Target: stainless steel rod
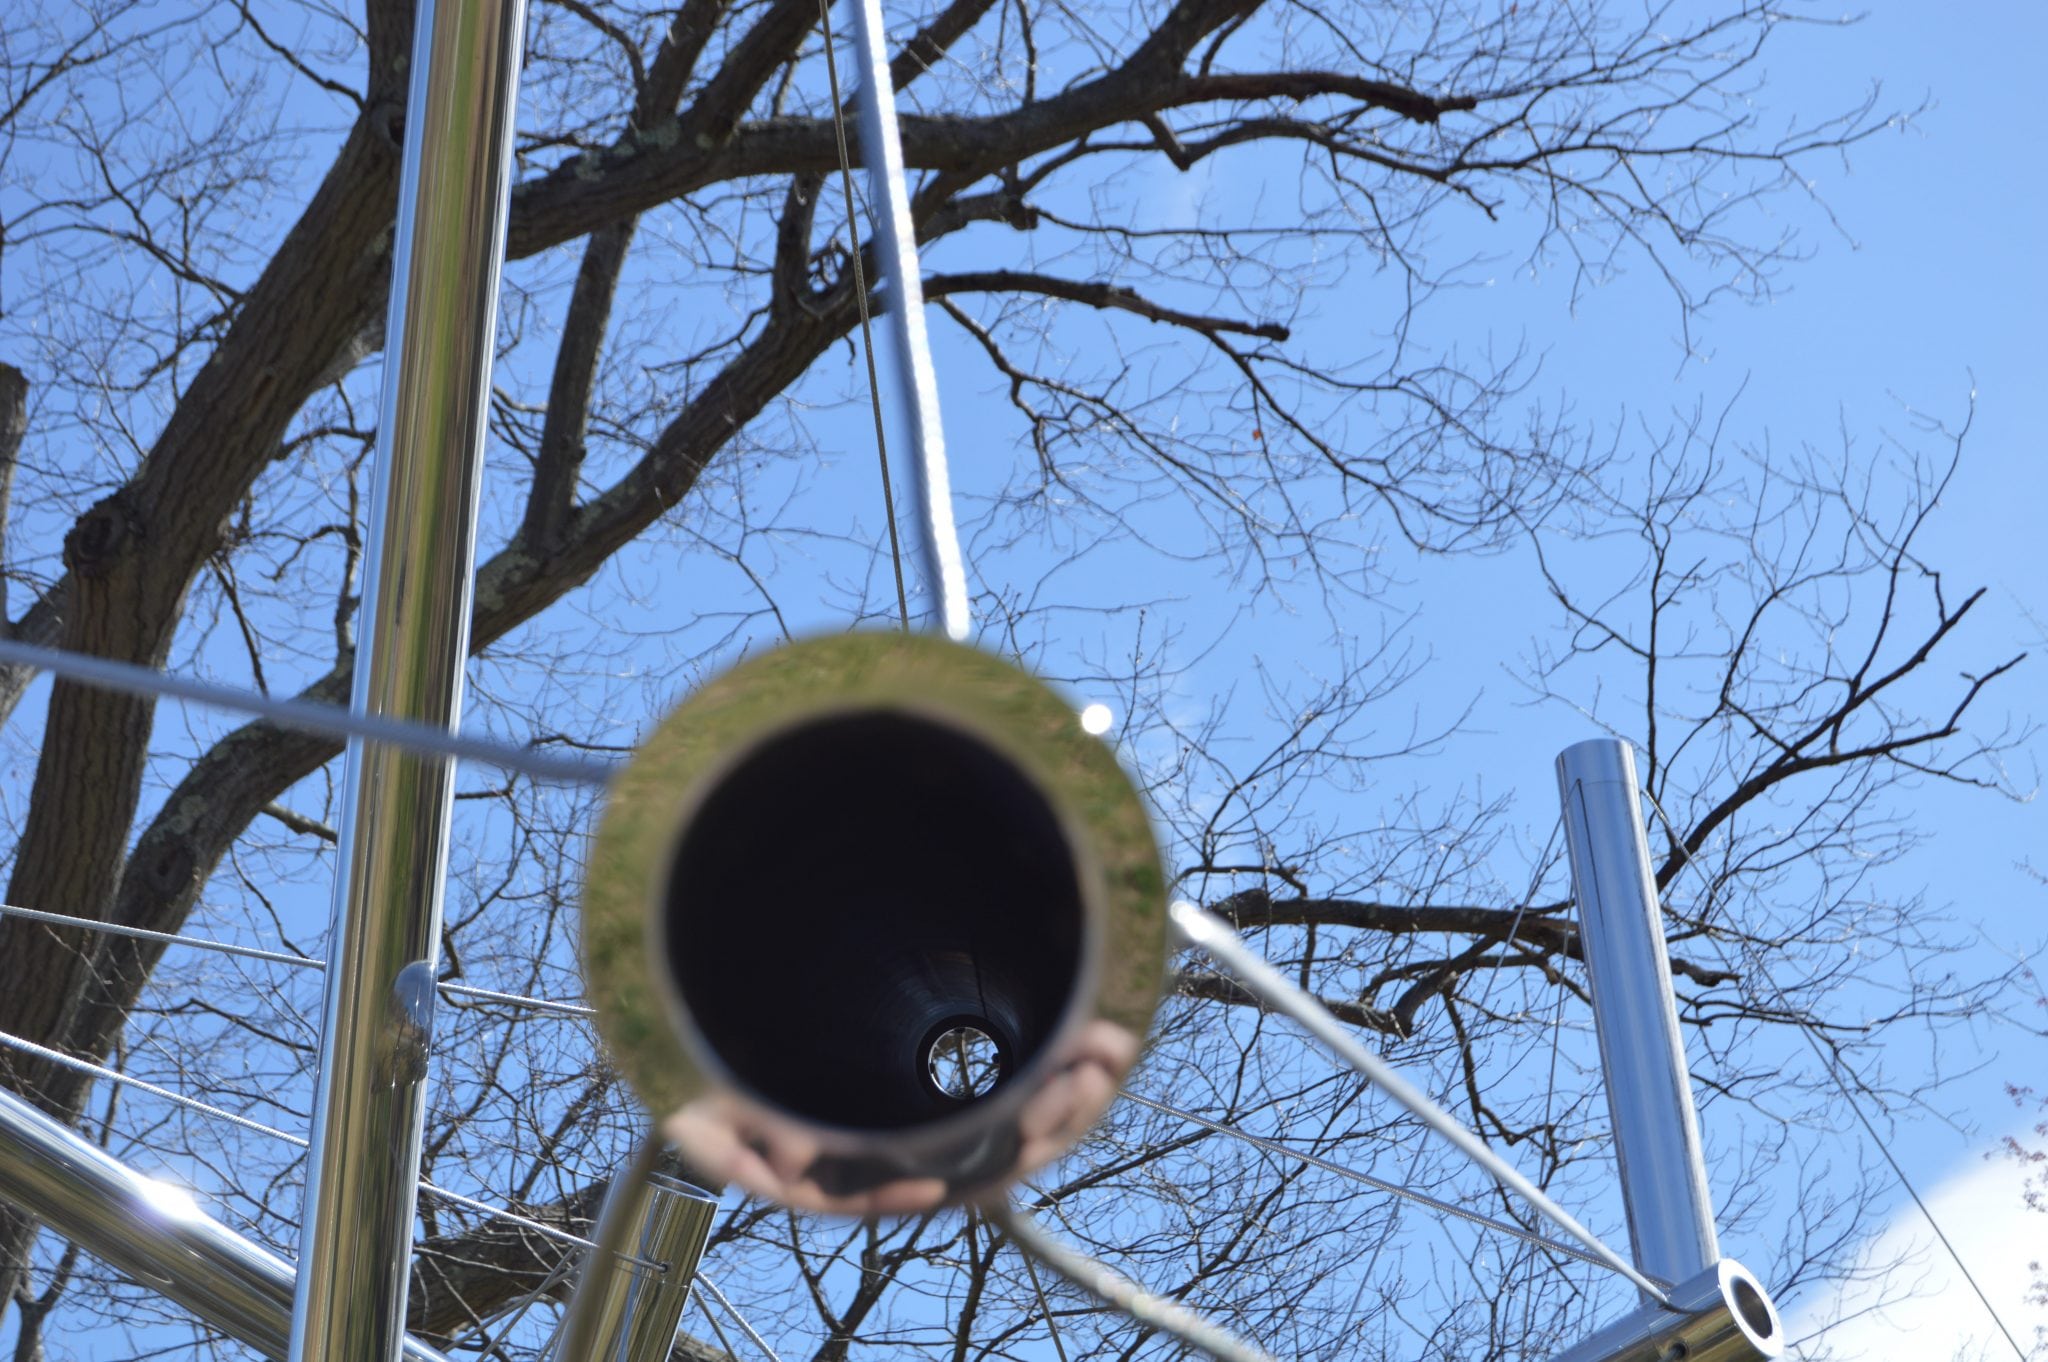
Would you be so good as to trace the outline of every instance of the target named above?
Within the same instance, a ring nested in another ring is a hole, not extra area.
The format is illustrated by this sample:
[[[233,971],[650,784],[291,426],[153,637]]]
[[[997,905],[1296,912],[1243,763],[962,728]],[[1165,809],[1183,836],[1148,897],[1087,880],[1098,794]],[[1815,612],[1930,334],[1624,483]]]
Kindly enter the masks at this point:
[[[1668,1304],[1645,1303],[1555,1357],[1552,1362],[1765,1362],[1782,1356],[1786,1345],[1784,1328],[1772,1301],[1754,1276],[1733,1260],[1721,1260],[1674,1287]]]
[[[307,1139],[207,1102],[166,1088],[106,1066],[73,1056],[7,1032],[0,1032],[0,1046],[30,1054],[54,1065],[143,1092],[173,1104],[304,1149],[311,1146]],[[594,1241],[499,1206],[440,1187],[426,1179],[418,1180],[419,1191],[580,1249],[595,1248]],[[647,1268],[657,1265],[621,1255]]]
[[[344,739],[359,738],[388,743],[414,752],[447,756],[545,780],[604,785],[620,765],[612,759],[556,755],[451,732],[446,728],[375,714],[361,714],[336,706],[293,698],[282,699],[89,655],[0,639],[0,662],[45,671],[91,686],[148,697],[166,696],[216,708],[252,714],[285,729]]]
[[[1547,1219],[1587,1247],[1602,1263],[1626,1277],[1652,1299],[1665,1300],[1665,1293],[1388,1062],[1365,1047],[1311,995],[1295,985],[1244,943],[1226,922],[1183,900],[1169,905],[1169,920],[1186,942],[1202,950],[1232,973],[1257,997],[1294,1020],[1384,1092]]]
[[[326,969],[325,960],[209,939],[156,931],[0,903],[0,914],[49,924],[191,948],[301,968]],[[486,1002],[497,1003],[556,1014],[580,1017],[596,1015],[592,1007],[443,981],[436,984],[440,993]]]
[[[908,518],[917,542],[917,557],[933,620],[946,636],[963,642],[972,630],[963,558],[954,517],[949,472],[936,382],[925,319],[925,307],[880,0],[852,0],[859,57],[860,138],[875,208],[875,240],[881,273],[891,293],[887,305],[899,391],[912,439],[912,482],[917,514]]]
[[[1148,1108],[1200,1126],[1265,1151],[1327,1171],[1485,1229],[1518,1239],[1541,1249],[1605,1268],[1609,1266],[1601,1257],[1587,1250],[1548,1238],[1525,1227],[1484,1215],[1462,1206],[1327,1159],[1320,1156],[1125,1090],[1122,1096]]]
[[[476,529],[524,19],[524,0],[419,0],[412,48],[377,465],[351,709],[454,730],[458,722],[470,629]],[[385,1362],[399,1353],[405,1317],[453,784],[451,762],[387,744],[351,740],[301,1252],[290,1362]]]
[[[667,1362],[719,1207],[717,1197],[651,1169],[660,1142],[650,1138],[615,1176],[599,1217],[596,1247],[585,1256],[572,1302],[549,1356],[557,1362]],[[639,1261],[660,1264],[658,1271],[638,1266]]]
[[[985,1207],[986,1213],[1012,1240],[1022,1252],[1039,1261],[1078,1288],[1144,1326],[1162,1332],[1223,1362],[1278,1362],[1270,1354],[1177,1301],[1146,1290],[1102,1262],[1059,1242],[1022,1209],[1000,1202]]]
[[[12,1095],[0,1091],[0,1196],[117,1270],[189,1310],[207,1324],[271,1358],[285,1357],[291,1326],[295,1273],[292,1265],[200,1211],[185,1192],[134,1171],[71,1130]],[[412,1362],[446,1362],[441,1353],[405,1337],[401,1355]]]
[[[1713,1210],[1665,945],[1662,918],[1639,800],[1633,751],[1625,742],[1604,738],[1572,745],[1556,761],[1575,896],[1615,1147],[1635,1264],[1646,1273],[1676,1282],[1692,1279],[1720,1260]]]

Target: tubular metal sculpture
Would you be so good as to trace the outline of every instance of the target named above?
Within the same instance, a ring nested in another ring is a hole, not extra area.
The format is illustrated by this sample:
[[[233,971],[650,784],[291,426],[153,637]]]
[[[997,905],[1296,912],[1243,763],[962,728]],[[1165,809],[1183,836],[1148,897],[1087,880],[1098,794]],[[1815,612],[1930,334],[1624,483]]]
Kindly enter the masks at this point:
[[[0,1092],[0,1198],[55,1227],[81,1247],[125,1275],[189,1309],[209,1325],[271,1357],[284,1357],[293,1318],[294,1268],[274,1254],[204,1214],[184,1191],[139,1173],[19,1098]],[[446,1362],[441,1354],[409,1338],[401,1349],[406,1362]]]
[[[667,1362],[718,1209],[717,1197],[652,1169],[650,1144],[615,1177],[599,1219],[601,1242],[618,1245],[632,1256],[618,1261],[601,1254],[588,1259],[552,1355],[564,1362],[572,1358],[592,1362]]]
[[[476,445],[503,222],[503,168],[521,13],[518,0],[421,0],[391,334],[393,358],[374,537],[390,546],[366,605],[365,671],[348,715],[249,698],[283,721],[354,733],[350,788],[359,794],[340,891],[302,1271],[293,1270],[203,1217],[144,1215],[152,1185],[15,1101],[0,1102],[0,1193],[238,1338],[274,1355],[382,1359],[437,1356],[402,1336],[419,1116],[416,1093],[429,1035],[448,757],[458,755],[609,786],[584,893],[582,958],[601,1034],[659,1128],[704,1173],[799,1209],[866,1214],[981,1203],[1027,1252],[1099,1297],[1220,1358],[1264,1359],[1259,1349],[1061,1247],[1006,1200],[1009,1187],[1069,1148],[1109,1107],[1142,1048],[1172,945],[1202,950],[1586,1247],[1569,1251],[1633,1280],[1647,1303],[1563,1356],[1562,1362],[1745,1362],[1779,1355],[1782,1327],[1760,1283],[1718,1254],[1627,748],[1584,744],[1559,758],[1636,1258],[1632,1267],[1207,913],[1172,904],[1145,807],[1117,760],[1042,680],[964,644],[970,628],[877,0],[856,0],[865,158],[874,178],[878,244],[914,448],[917,547],[929,632],[814,638],[755,658],[699,689],[617,770],[511,752],[449,735],[460,692]],[[655,1173],[654,1137],[620,1173],[553,1356],[651,1362],[666,1357],[717,1202]],[[150,686],[127,669],[0,644],[0,652],[107,686]],[[455,311],[424,323],[412,295],[434,269]],[[409,473],[398,456],[413,443],[430,447]]]
[[[351,709],[452,728],[459,718],[469,640],[476,529],[510,177],[514,102],[523,40],[524,0],[420,0],[416,16],[393,271],[376,477]],[[388,744],[352,741],[349,754],[306,1199],[290,1352],[293,1362],[341,1358],[374,1362],[397,1357],[404,1329],[454,782],[453,763]]]
[[[1056,1156],[1105,1112],[1140,1050],[1164,971],[1164,886],[1146,812],[1114,757],[1043,683],[1005,662],[930,635],[857,634],[789,646],[719,677],[669,717],[612,786],[583,899],[585,973],[613,1056],[674,1141],[705,1171],[798,1208],[852,1212],[919,1211],[972,1193],[997,1191]]]
[[[1673,1289],[1667,1303],[1647,1303],[1556,1357],[1553,1362],[1761,1362],[1783,1356],[1784,1332],[1773,1303],[1759,1282],[1738,1263],[1724,1258]]]
[[[1081,729],[1071,708],[1033,675],[961,643],[970,632],[965,565],[955,532],[937,391],[924,329],[920,276],[878,0],[855,0],[862,131],[900,390],[913,440],[913,531],[929,633],[821,638],[784,647],[716,679],[667,718],[611,787],[582,904],[584,970],[612,1054],[668,1135],[701,1169],[797,1208],[858,1213],[919,1211],[973,1195],[994,1195],[1061,1153],[1106,1111],[1140,1051],[1165,970],[1164,880],[1145,808],[1111,752]]]
[[[1617,739],[1595,739],[1570,746],[1555,760],[1571,869],[1634,1261],[1641,1272],[1676,1283],[1667,1301],[1652,1300],[1563,1355],[1558,1362],[1656,1362],[1676,1355],[1692,1362],[1747,1362],[1781,1355],[1785,1337],[1769,1295],[1746,1268],[1721,1256],[1672,985],[1631,747]]]

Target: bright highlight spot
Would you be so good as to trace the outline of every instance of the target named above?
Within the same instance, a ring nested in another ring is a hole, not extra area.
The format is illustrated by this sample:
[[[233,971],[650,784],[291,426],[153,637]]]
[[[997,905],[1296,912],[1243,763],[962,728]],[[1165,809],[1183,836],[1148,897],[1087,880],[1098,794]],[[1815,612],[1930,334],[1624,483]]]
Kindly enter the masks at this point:
[[[1107,732],[1113,724],[1113,713],[1107,705],[1100,703],[1091,703],[1080,711],[1080,724],[1087,733],[1098,736]]]
[[[195,1200],[186,1189],[154,1178],[145,1177],[139,1180],[138,1195],[153,1209],[170,1219],[191,1220],[202,1218],[203,1213]]]

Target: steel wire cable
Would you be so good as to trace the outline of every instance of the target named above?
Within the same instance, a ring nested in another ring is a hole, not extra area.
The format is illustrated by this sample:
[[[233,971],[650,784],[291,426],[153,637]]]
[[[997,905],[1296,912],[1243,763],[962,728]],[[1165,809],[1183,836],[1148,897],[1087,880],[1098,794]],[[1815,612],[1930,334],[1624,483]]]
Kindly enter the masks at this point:
[[[1222,1362],[1278,1362],[1271,1355],[1174,1300],[1147,1290],[1099,1260],[1064,1245],[1044,1230],[1033,1217],[1005,1200],[986,1207],[988,1214],[1024,1253],[1039,1260],[1074,1285],[1137,1322],[1204,1351]]]
[[[878,265],[892,293],[887,315],[893,325],[900,400],[911,433],[913,486],[920,511],[918,547],[924,585],[931,598],[931,620],[939,632],[959,643],[972,633],[964,557],[957,532],[935,372],[924,315],[924,297],[880,0],[851,0],[860,65],[861,142],[871,179]]]
[[[1037,1260],[1028,1252],[1020,1252],[1020,1256],[1026,1268],[1041,1314],[1045,1320],[1059,1362],[1069,1362],[1058,1323],[1037,1271]]]
[[[692,1298],[709,1325],[720,1346],[729,1358],[736,1358],[737,1354],[709,1302],[706,1293],[694,1292]],[[551,1357],[556,1355],[551,1347],[543,1356]]]
[[[847,206],[847,247],[858,311],[894,579],[901,627],[907,632],[911,627],[894,499],[868,295],[858,231],[858,205],[853,179],[830,13],[831,0],[818,0],[840,173]]]
[[[1593,1265],[1613,1270],[1613,1265],[1588,1250],[1548,1238],[1525,1227],[1490,1216],[1302,1150],[1125,1090],[1121,1095],[1147,1108],[1200,1126],[1268,1152],[1315,1167],[1472,1224]],[[1671,1285],[1653,1277],[1661,1285]]]
[[[534,1288],[523,1294],[512,1308],[501,1315],[495,1327],[486,1327],[486,1322],[481,1320],[466,1334],[452,1339],[446,1348],[449,1353],[470,1350],[464,1346],[466,1337],[473,1333],[479,1340],[475,1350],[480,1360],[504,1355],[499,1351],[517,1325],[531,1307],[568,1274],[574,1259],[564,1254],[554,1268]]]
[[[23,1037],[0,1031],[0,1045],[24,1052],[54,1064],[144,1092],[178,1106],[278,1140],[304,1150],[311,1146],[306,1138],[94,1062],[66,1054]],[[596,1248],[594,1241],[502,1207],[441,1187],[423,1179],[419,1183],[421,1190],[439,1199],[467,1207],[492,1218],[511,1223],[567,1245],[585,1249]],[[664,1271],[666,1265],[630,1254],[618,1255],[641,1267]]]
[[[1502,940],[1503,951],[1512,950],[1527,911],[1540,887],[1550,861],[1551,854],[1564,827],[1564,819],[1561,812],[1536,862],[1528,888],[1518,904],[1508,930]],[[1483,1012],[1502,971],[1490,971],[1474,1009]]]
[[[0,639],[0,662],[46,672],[98,688],[147,697],[169,697],[258,716],[282,728],[329,737],[387,743],[421,754],[473,761],[540,780],[603,786],[623,763],[615,759],[560,755],[464,735],[434,726],[301,699],[281,699],[96,656]]]
[[[710,1278],[699,1269],[694,1281],[706,1291],[771,1362],[782,1362],[775,1351],[736,1308]]]
[[[280,1129],[93,1062],[74,1057],[2,1031],[0,1043],[53,1063],[145,1092],[177,1105],[304,1149],[310,1147],[307,1140]],[[536,1233],[566,1245],[588,1251],[601,1247],[590,1239],[421,1179],[418,1185],[423,1192]],[[781,1362],[773,1350],[717,1287],[699,1271],[692,1280],[705,1288],[772,1362]],[[634,1266],[665,1274],[671,1265],[619,1250],[614,1256]]]
[[[0,903],[0,915],[58,926],[180,946],[300,968],[324,970],[327,963],[321,959],[204,938],[152,930]],[[590,1017],[597,1011],[592,1007],[451,982],[439,982],[436,987],[443,993],[567,1016]]]
[[[1274,1154],[1294,1159],[1462,1220],[1596,1266],[1611,1266],[1598,1255],[1471,1209],[1162,1102],[1125,1090],[1123,1096],[1148,1108],[1203,1127]],[[322,969],[326,963],[316,958],[197,937],[155,931],[0,903],[0,914],[57,926],[135,938],[303,968]],[[443,992],[578,1017],[593,1016],[596,1010],[587,1006],[445,982],[439,986]]]
[[[1597,1254],[1549,1238],[1531,1230],[1240,1129],[1125,1090],[1124,1096],[1155,1111],[1184,1120],[1282,1157],[1291,1158],[1478,1226],[1611,1271],[1615,1266]],[[0,914],[51,925],[146,940],[301,968],[324,969],[325,962],[316,958],[174,933],[167,933],[0,903]],[[445,982],[438,987],[446,993],[577,1017],[593,1016],[596,1010],[587,1006]],[[196,1102],[196,1109],[287,1140],[292,1136],[218,1108]],[[143,1088],[167,1100],[190,1102],[176,1094],[122,1074],[115,1079]],[[46,1050],[45,1057],[93,1072],[119,1074]]]
[[[0,661],[45,670],[90,685],[135,694],[170,697],[253,714],[285,727],[327,736],[390,743],[428,754],[474,761],[537,778],[583,784],[606,784],[619,764],[616,760],[561,756],[304,700],[281,700],[103,658],[0,640]],[[1272,976],[1253,991],[1292,1016],[1532,1206],[1593,1250],[1588,1255],[1483,1216],[1477,1222],[1613,1269],[1661,1302],[1669,1300],[1663,1289],[1628,1264],[1450,1116],[1339,1030],[1331,1033],[1288,995],[1297,992],[1212,916],[1193,909],[1238,946],[1237,954],[1175,917],[1185,936],[1243,978],[1261,967]],[[0,904],[0,913],[71,927],[195,947],[302,968],[324,968],[324,963],[300,956]],[[17,1037],[0,1035],[0,1042],[36,1051],[48,1060],[145,1089],[161,1097],[304,1146],[304,1141],[243,1117]],[[543,1011],[589,1017],[593,1008],[450,983],[442,991]],[[590,1241],[423,1182],[432,1194],[526,1226],[555,1239],[588,1247]],[[1470,1221],[1475,1214],[1442,1202],[1434,1207]],[[943,444],[935,451],[943,469]],[[1274,1152],[1299,1155],[1281,1145]]]
[[[1542,1215],[1595,1253],[1601,1262],[1628,1279],[1659,1304],[1670,1305],[1669,1293],[1644,1275],[1382,1057],[1367,1049],[1312,996],[1291,983],[1251,948],[1221,919],[1183,900],[1169,906],[1169,920],[1186,943],[1202,951],[1243,982],[1254,995],[1289,1017],[1491,1176],[1502,1187],[1518,1195]]]

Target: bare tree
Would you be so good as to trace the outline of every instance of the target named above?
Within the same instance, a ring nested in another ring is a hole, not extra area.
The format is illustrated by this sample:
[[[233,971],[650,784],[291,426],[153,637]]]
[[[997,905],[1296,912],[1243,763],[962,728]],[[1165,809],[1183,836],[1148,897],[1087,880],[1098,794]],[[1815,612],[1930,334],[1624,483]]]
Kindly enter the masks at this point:
[[[1414,675],[1383,554],[1515,553],[1545,574],[1561,619],[1526,669],[1529,686],[1638,742],[1669,829],[1661,871],[1686,1017],[1708,1041],[1710,1100],[1760,1137],[1724,1153],[1734,1223],[1762,1222],[1757,1190],[1829,1120],[1828,1095],[1778,1071],[1771,1038],[1808,1025],[1848,1052],[1999,1009],[2010,981],[1947,979],[1885,868],[1903,779],[2002,783],[1997,754],[2020,736],[1973,722],[2013,658],[1956,660],[1976,597],[1947,590],[1914,549],[1946,468],[1758,459],[1698,421],[1619,449],[1543,404],[1522,355],[1476,357],[1432,333],[1430,300],[1465,277],[1451,224],[1592,287],[1626,263],[1656,268],[1687,328],[1718,295],[1761,296],[1799,248],[1756,209],[1885,123],[1875,103],[1767,129],[1753,99],[1782,9],[1736,0],[1697,13],[1596,3],[1327,5],[1201,0],[1087,7],[1033,0],[938,0],[898,15],[897,83],[935,322],[1009,412],[1010,428],[960,443],[986,645],[1121,697],[1124,747],[1158,807],[1178,878],[1561,1189],[1597,1187],[1602,1118],[1585,1087],[1528,1071],[1532,1048],[1582,1067],[1584,983],[1556,857],[1515,838],[1524,810],[1451,791],[1435,734],[1389,722]],[[0,32],[0,499],[7,636],[339,703],[347,696],[412,18],[408,6],[24,4]],[[619,748],[704,671],[789,630],[886,621],[894,607],[868,455],[840,457],[859,309],[828,87],[816,0],[540,0],[531,17],[474,637],[472,722],[516,739]],[[1128,1103],[1027,1199],[1078,1238],[1289,1355],[1538,1356],[1617,1298],[1524,1240],[1404,1236],[1411,1211],[1149,1108]],[[248,934],[315,955],[335,810],[334,743],[257,723],[237,727],[57,681],[36,713],[27,671],[0,669],[0,720],[29,780],[4,788],[10,904],[158,930]],[[1030,1274],[989,1223],[966,1213],[852,1226],[740,1203],[713,1237],[720,1274],[756,1322],[827,1360],[861,1349],[978,1360],[1037,1346],[1051,1315],[1073,1356],[1170,1355],[1173,1346]],[[303,1124],[316,1049],[314,976],[0,918],[0,1031],[119,1068],[287,1130]],[[441,1022],[427,1176],[576,1230],[638,1117],[576,1020],[460,1003]],[[1217,977],[1185,961],[1137,1089],[1508,1216]],[[518,781],[465,787],[444,950],[446,974],[544,998],[577,993],[567,946],[590,802]],[[290,1252],[302,1174],[295,1150],[0,1046],[0,1081],[121,1150],[204,1170],[222,1214]],[[411,1312],[418,1333],[466,1347],[529,1292],[559,1292],[560,1244],[428,1198]],[[1207,625],[1129,587],[1175,574],[1246,601],[1323,611],[1336,661],[1315,680],[1247,665],[1243,693],[1191,712],[1175,683]],[[91,1320],[176,1318],[12,1214],[0,1219],[0,1271],[25,1360]],[[1772,1219],[1781,1287],[1842,1271],[1863,1210],[1856,1182]],[[1841,1029],[1821,1003],[1868,940],[1900,987],[1894,1014]],[[1387,311],[1330,342],[1318,302],[1365,280]],[[1638,575],[1604,582],[1573,558],[1597,537],[1632,536]],[[1227,193],[1228,176],[1279,166],[1285,201]],[[1915,1100],[1871,1064],[1873,1098]],[[708,1323],[690,1357],[726,1351]]]
[[[2023,1203],[2029,1210],[2048,1215],[2048,1097],[2032,1085],[2008,1082],[2006,1091],[2019,1109],[2040,1117],[2025,1133],[2005,1136],[2003,1154],[2027,1170],[2022,1191]],[[2030,1257],[2027,1265],[2032,1277],[2026,1300],[2031,1304],[2048,1306],[2048,1262]],[[2039,976],[2028,970],[2023,978],[2035,993],[2036,1007],[2048,1007],[2048,992],[2043,992]],[[2048,1329],[2037,1325],[2031,1344],[2036,1350],[2048,1348]],[[2048,876],[2029,861],[2024,868],[2034,878],[2048,885]]]

